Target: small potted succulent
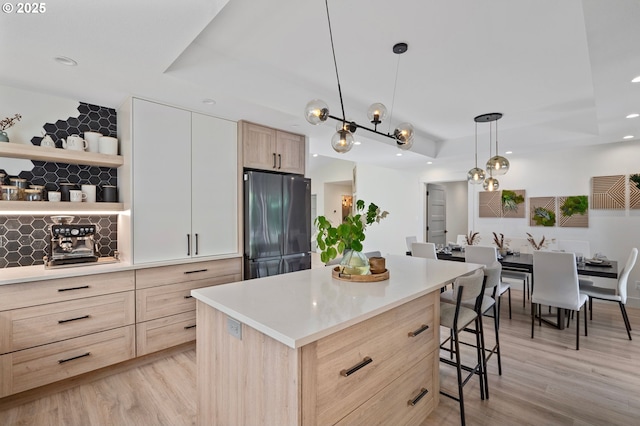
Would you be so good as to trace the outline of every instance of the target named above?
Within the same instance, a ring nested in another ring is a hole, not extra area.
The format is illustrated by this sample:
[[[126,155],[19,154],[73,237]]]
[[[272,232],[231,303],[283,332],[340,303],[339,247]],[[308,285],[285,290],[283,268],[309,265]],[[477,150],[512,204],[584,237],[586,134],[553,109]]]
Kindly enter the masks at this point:
[[[335,258],[340,254],[344,254],[341,263],[342,272],[346,274],[359,275],[369,274],[369,261],[362,252],[363,247],[362,243],[365,239],[365,231],[367,226],[374,223],[378,223],[388,215],[388,211],[381,211],[377,205],[371,202],[365,210],[366,203],[362,200],[358,200],[355,205],[354,212],[344,218],[343,222],[337,226],[333,226],[325,216],[318,216],[314,222],[318,231],[316,239],[319,248],[321,261],[325,263]]]

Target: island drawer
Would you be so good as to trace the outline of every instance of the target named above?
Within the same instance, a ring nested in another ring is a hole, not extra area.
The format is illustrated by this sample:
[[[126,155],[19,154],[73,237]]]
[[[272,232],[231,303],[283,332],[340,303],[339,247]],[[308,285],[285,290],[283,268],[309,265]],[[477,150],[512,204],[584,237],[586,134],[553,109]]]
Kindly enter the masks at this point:
[[[0,311],[15,309],[44,304],[60,302],[88,297],[133,290],[135,286],[133,270],[117,272],[56,279],[6,285],[0,286]]]
[[[134,290],[130,291],[24,308],[0,312],[0,354],[24,349],[45,344],[133,324],[135,319],[134,296]]]
[[[196,340],[196,310],[136,324],[136,334],[137,356],[141,356],[167,348],[192,341]]]
[[[67,378],[130,359],[135,356],[134,333],[134,325],[123,327],[72,339],[11,353],[0,356],[0,397],[20,392]]]
[[[222,276],[208,279],[154,287],[139,289],[136,292],[136,308],[137,322],[141,322],[195,310],[196,306],[195,300],[191,295],[191,290],[231,282],[234,276]]]
[[[303,394],[311,401],[315,401],[317,424],[334,424],[407,370],[418,361],[434,351],[437,346],[434,336],[439,308],[435,294],[431,293],[322,339],[302,348]]]
[[[383,425],[419,425],[435,407],[435,399],[433,383],[434,374],[439,374],[439,370],[434,368],[434,354],[432,353],[421,360],[410,368],[406,372],[349,414],[336,424],[340,426],[367,426],[376,424]]]
[[[180,283],[188,281],[204,280],[218,277],[227,276],[227,282],[241,281],[242,262],[242,258],[231,258],[227,259],[183,264],[142,269],[136,271],[136,288],[141,289],[151,287]],[[200,286],[202,287],[216,284],[205,284]]]

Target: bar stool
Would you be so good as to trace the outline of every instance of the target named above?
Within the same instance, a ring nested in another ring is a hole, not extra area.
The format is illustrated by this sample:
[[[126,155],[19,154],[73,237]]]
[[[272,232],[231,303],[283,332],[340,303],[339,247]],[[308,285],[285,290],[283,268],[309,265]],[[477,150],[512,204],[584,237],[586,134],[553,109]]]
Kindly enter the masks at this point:
[[[461,420],[461,424],[465,426],[463,387],[477,374],[479,378],[481,399],[485,399],[485,388],[486,374],[484,356],[485,356],[483,343],[484,339],[478,313],[481,304],[486,279],[482,270],[478,269],[472,275],[460,277],[455,280],[455,286],[453,292],[456,302],[455,304],[441,302],[440,325],[450,329],[450,337],[440,344],[440,350],[451,351],[455,358],[454,360],[441,356],[439,362],[456,367],[458,394],[454,395],[441,390],[441,394],[459,402]],[[476,340],[476,349],[477,359],[475,365],[471,366],[462,364],[461,360],[459,334],[469,328],[470,324],[474,322]],[[462,305],[475,302],[475,310]],[[463,379],[463,370],[468,373]],[[451,343],[453,347],[447,347],[447,343]]]

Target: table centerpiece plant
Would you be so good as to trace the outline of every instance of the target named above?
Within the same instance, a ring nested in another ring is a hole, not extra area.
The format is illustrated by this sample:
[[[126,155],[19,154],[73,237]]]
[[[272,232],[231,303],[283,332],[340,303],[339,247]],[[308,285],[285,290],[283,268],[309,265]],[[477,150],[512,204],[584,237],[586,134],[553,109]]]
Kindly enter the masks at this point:
[[[355,205],[353,213],[346,216],[341,224],[334,227],[325,216],[318,216],[314,222],[318,231],[316,239],[318,247],[321,251],[320,256],[322,262],[326,263],[335,258],[340,254],[344,254],[340,264],[342,273],[357,275],[364,275],[369,273],[369,263],[367,257],[362,253],[363,247],[362,242],[366,239],[365,232],[368,225],[378,223],[388,215],[388,211],[382,211],[375,203],[369,203],[365,210],[366,203],[362,200],[358,200]]]
[[[500,233],[499,236],[494,232],[493,231],[494,243],[497,247],[499,253],[503,256],[507,255],[508,248],[508,244],[510,240],[504,238],[504,234]]]

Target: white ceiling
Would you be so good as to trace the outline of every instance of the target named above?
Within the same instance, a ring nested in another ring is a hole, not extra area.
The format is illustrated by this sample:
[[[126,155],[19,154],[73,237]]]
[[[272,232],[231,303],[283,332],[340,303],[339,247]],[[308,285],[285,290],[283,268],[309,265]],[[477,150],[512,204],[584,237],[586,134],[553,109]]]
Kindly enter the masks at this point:
[[[391,121],[380,126],[385,133],[402,121],[412,122],[417,134],[412,150],[397,158],[393,141],[359,130],[355,137],[363,143],[339,158],[401,168],[424,166],[428,160],[438,164],[460,158],[473,161],[475,115],[501,111],[505,116],[499,121],[500,153],[511,149],[513,157],[544,149],[618,142],[627,134],[640,140],[640,119],[625,119],[626,115],[640,111],[640,83],[630,83],[640,72],[640,0],[394,0],[330,0],[329,5],[339,73],[347,118],[367,126],[366,109],[372,102],[383,102],[392,113]],[[69,0],[46,3],[47,11],[39,15],[0,14],[0,38],[4,47],[0,59],[0,84],[34,90],[117,108],[128,96],[135,95],[235,120],[246,119],[310,136],[310,151],[335,157],[328,141],[335,131],[335,121],[312,127],[302,118],[306,102],[317,97],[328,102],[332,115],[341,115],[324,0],[231,0],[203,1],[113,0],[102,2]],[[488,158],[488,124],[479,124],[479,159]],[[55,56],[68,56],[78,61],[78,67],[65,67],[52,61]],[[409,44],[408,52],[398,57],[390,48],[400,40]],[[201,102],[207,97],[217,101],[212,107]]]

